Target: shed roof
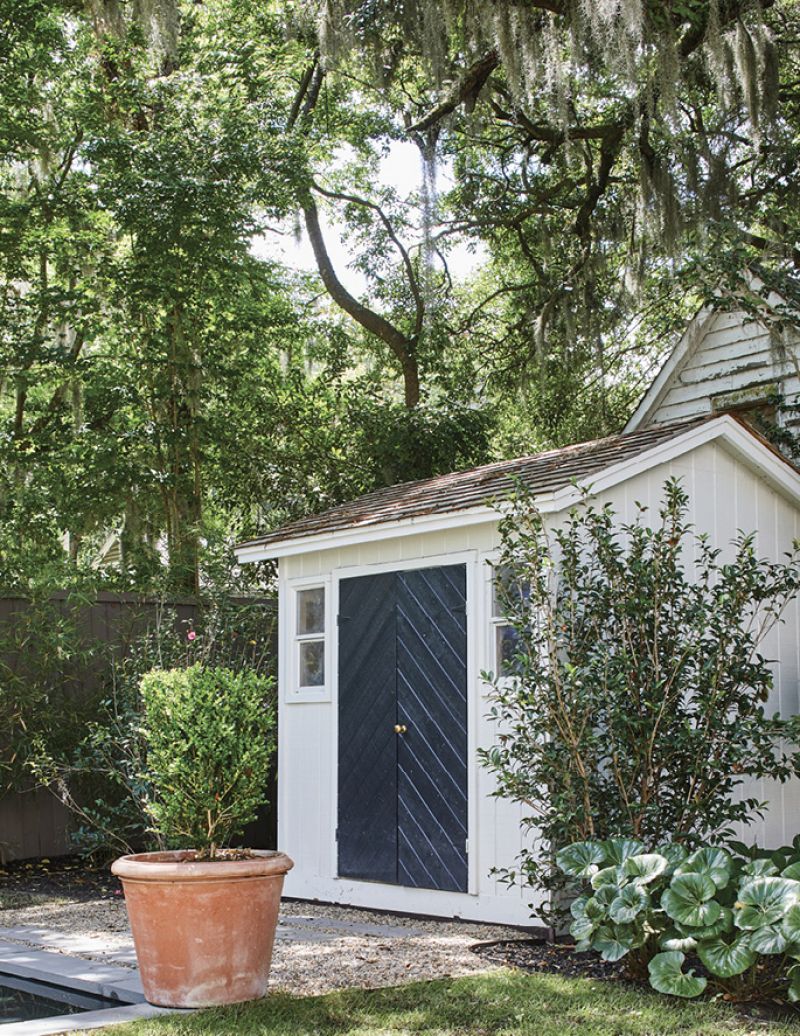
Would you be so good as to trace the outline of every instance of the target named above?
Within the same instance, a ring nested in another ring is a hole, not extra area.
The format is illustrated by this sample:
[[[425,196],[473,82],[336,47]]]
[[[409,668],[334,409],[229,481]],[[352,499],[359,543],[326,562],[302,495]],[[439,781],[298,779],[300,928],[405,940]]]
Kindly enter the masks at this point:
[[[638,455],[715,418],[705,418],[677,424],[656,426],[628,434],[620,434],[540,453],[380,489],[328,510],[301,518],[263,536],[240,544],[237,549],[267,546],[286,540],[357,529],[424,516],[456,512],[485,505],[512,492],[518,479],[535,495],[552,493]]]

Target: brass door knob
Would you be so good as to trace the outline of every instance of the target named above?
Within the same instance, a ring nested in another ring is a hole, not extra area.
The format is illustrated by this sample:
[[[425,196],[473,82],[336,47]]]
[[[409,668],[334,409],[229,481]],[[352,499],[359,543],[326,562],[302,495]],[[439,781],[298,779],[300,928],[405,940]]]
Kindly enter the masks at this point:
[[[394,730],[396,734],[405,734],[407,731],[407,725],[395,724],[394,726]]]

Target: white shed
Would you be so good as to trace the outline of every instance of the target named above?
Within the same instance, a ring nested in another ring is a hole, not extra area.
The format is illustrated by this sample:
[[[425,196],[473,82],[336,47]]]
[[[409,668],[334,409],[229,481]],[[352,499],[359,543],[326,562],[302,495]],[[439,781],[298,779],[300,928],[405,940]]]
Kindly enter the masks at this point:
[[[691,521],[720,545],[728,544],[740,530],[758,530],[758,552],[777,560],[800,533],[800,474],[771,447],[733,416],[727,415],[686,424],[666,425],[378,491],[238,546],[240,562],[279,558],[279,614],[280,618],[278,826],[280,847],[296,861],[285,887],[291,897],[438,916],[529,925],[531,893],[498,882],[492,868],[511,865],[521,846],[520,806],[492,797],[493,779],[476,761],[476,749],[494,741],[481,671],[494,670],[504,624],[493,605],[490,563],[499,547],[498,514],[492,503],[522,478],[554,525],[580,497],[576,484],[588,486],[598,502],[610,502],[624,519],[633,519],[636,501],[657,510],[666,478],[679,476],[690,495]],[[798,713],[798,609],[792,608],[766,648],[776,666],[774,706],[784,714]],[[768,845],[783,843],[800,830],[800,790],[796,785],[760,786],[757,793],[772,804],[767,817],[747,835]]]

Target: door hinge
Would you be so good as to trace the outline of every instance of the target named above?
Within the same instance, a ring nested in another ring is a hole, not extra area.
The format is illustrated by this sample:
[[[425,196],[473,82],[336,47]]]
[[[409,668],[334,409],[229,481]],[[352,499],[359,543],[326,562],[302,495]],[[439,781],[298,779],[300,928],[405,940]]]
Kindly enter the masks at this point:
[[[469,854],[469,839],[465,839],[465,852]]]
[[[338,842],[338,827],[335,831],[334,838],[335,842]]]

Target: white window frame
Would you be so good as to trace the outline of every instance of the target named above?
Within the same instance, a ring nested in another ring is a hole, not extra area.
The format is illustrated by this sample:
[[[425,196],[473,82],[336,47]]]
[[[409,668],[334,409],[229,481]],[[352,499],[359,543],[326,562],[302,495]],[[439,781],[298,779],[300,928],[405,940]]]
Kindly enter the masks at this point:
[[[495,576],[500,558],[497,554],[485,555],[483,560],[486,568],[486,599],[487,631],[488,639],[486,655],[487,661],[486,671],[493,673],[497,682],[503,684],[509,683],[513,678],[508,675],[503,676],[498,670],[497,645],[497,631],[499,627],[510,625],[507,617],[495,614]],[[485,684],[484,695],[488,696],[491,692],[491,687]]]
[[[288,581],[286,591],[286,679],[284,687],[284,700],[287,704],[331,701],[332,677],[332,645],[334,629],[333,608],[330,576],[296,578]],[[322,589],[324,593],[324,629],[322,633],[300,634],[298,630],[298,592],[311,589]],[[300,643],[322,640],[324,644],[324,684],[317,686],[301,686],[299,682],[300,674]]]

